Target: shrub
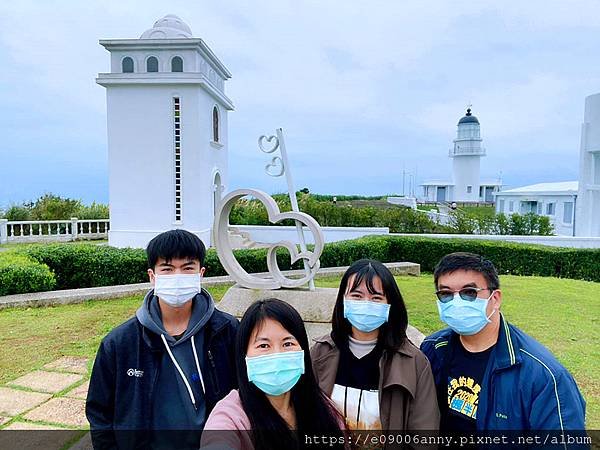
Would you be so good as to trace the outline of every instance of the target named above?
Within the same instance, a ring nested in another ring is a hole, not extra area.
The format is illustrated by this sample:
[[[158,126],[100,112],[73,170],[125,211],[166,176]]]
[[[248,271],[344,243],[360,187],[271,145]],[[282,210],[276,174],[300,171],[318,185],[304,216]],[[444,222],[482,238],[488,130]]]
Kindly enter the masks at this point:
[[[6,295],[53,290],[55,288],[56,280],[54,275],[50,270],[47,265],[40,263],[24,255],[7,252],[0,253],[0,295]]]
[[[493,241],[465,239],[441,239],[417,237],[391,236],[371,236],[344,243],[336,243],[326,246],[321,262],[325,268],[333,262],[327,259],[332,248],[349,244],[349,258],[344,257],[344,252],[336,252],[339,259],[339,265],[348,265],[352,258],[368,256],[387,262],[404,261],[419,263],[423,271],[431,272],[439,260],[446,254],[459,251],[465,251],[479,254],[491,260],[501,274],[547,276],[577,279],[600,282],[600,249],[578,249]]]
[[[392,206],[388,208],[378,208],[371,206],[354,207],[350,205],[336,205],[329,201],[316,200],[315,195],[299,194],[298,199],[300,211],[309,214],[322,226],[351,227],[388,227],[391,232],[416,233],[449,232],[449,228],[441,226],[430,220],[426,214],[404,207]],[[233,206],[229,222],[233,225],[269,225],[268,217],[265,207],[257,200],[242,199]],[[282,212],[291,210],[289,198],[281,193],[273,196]],[[285,220],[276,225],[293,225],[293,221]]]
[[[31,211],[33,220],[59,220],[70,219],[71,217],[75,217],[75,213],[81,208],[81,201],[72,199],[65,198],[49,193],[47,193],[37,199]]]
[[[540,235],[552,235],[554,234],[554,230],[553,226],[550,221],[549,217],[545,216],[538,216],[537,233]]]
[[[48,265],[54,272],[56,276],[56,289],[67,289],[139,283],[148,281],[146,252],[142,249],[118,248],[83,243],[79,244],[63,244],[33,245],[24,250],[26,254],[35,260]],[[240,263],[248,272],[267,272],[266,255],[266,249],[256,249],[254,250],[238,250],[234,252]],[[227,274],[220,262],[214,249],[208,249],[205,264],[207,276],[218,276]],[[282,270],[290,268],[289,257],[284,249],[277,254]]]
[[[450,225],[453,229],[455,233],[464,234],[474,234],[478,228],[478,218],[458,210],[450,213]]]
[[[10,221],[39,220],[65,220],[75,217],[88,220],[109,218],[109,207],[105,204],[93,202],[89,205],[83,205],[80,200],[64,198],[50,193],[46,193],[34,202],[29,202],[18,205],[11,205],[3,214],[0,210],[0,218],[4,218]]]
[[[496,223],[495,234],[504,235],[509,235],[510,233],[510,222],[506,215],[502,213],[501,213],[496,216]]]
[[[477,213],[472,213],[461,209],[450,212],[450,225],[453,233],[462,234],[484,234],[515,235],[553,235],[553,228],[548,217],[538,215],[534,213],[529,213],[522,215],[514,213],[508,217],[503,214],[494,215]]]
[[[109,219],[109,205],[93,202],[89,205],[82,205],[74,214],[74,218],[90,220],[95,219]]]
[[[24,250],[26,254],[37,261],[48,265],[56,275],[57,289],[64,289],[136,283],[148,281],[146,256],[143,249],[123,249],[106,246],[101,246],[90,244],[49,244],[31,246]]]
[[[11,205],[4,214],[4,218],[10,221],[24,221],[31,220],[31,211],[28,207],[21,205]]]
[[[432,272],[438,261],[446,254],[458,251],[467,251],[480,254],[494,262],[500,274],[547,276],[578,279],[600,282],[600,249],[575,249],[481,240],[450,239],[398,236],[370,236],[359,239],[326,244],[321,259],[321,267],[346,266],[361,258],[371,258],[386,262],[408,261],[420,264],[422,271]],[[52,244],[30,246],[20,251],[39,263],[46,264],[54,273],[56,288],[60,289],[125,284],[144,282],[148,280],[146,255],[144,249],[121,249],[90,244]],[[235,250],[234,254],[242,267],[250,273],[267,272],[266,249]],[[226,275],[214,249],[209,249],[205,260],[206,276]],[[301,261],[291,266],[288,252],[281,248],[277,254],[280,270],[303,267]],[[50,289],[54,286],[36,287],[36,290]],[[0,255],[5,259],[8,252]],[[7,284],[2,280],[2,286],[13,284]]]

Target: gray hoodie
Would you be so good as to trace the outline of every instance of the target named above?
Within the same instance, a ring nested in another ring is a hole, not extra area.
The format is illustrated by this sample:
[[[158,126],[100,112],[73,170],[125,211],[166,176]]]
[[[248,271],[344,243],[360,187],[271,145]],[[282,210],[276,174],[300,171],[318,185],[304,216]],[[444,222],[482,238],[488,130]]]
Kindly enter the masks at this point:
[[[203,373],[208,373],[208,369],[200,365],[206,358],[202,357],[204,350],[204,327],[211,317],[215,308],[214,301],[208,292],[203,289],[193,299],[192,313],[187,329],[178,341],[168,334],[163,325],[158,299],[152,290],[145,296],[143,304],[136,312],[137,319],[147,330],[160,336],[166,349],[160,357],[158,373],[154,390],[151,421],[153,430],[202,430],[206,419]]]

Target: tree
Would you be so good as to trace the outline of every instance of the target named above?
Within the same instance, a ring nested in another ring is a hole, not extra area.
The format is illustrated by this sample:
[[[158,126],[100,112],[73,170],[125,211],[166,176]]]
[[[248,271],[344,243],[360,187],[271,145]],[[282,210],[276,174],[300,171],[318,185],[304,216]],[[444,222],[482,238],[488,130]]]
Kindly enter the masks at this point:
[[[79,219],[109,219],[109,209],[108,205],[100,203],[93,202],[89,205],[84,205],[80,207],[78,211],[76,211],[75,216]]]
[[[82,206],[81,201],[67,198],[63,198],[59,196],[50,193],[46,193],[37,200],[33,206],[31,211],[33,220],[61,220],[68,219],[75,216]]]
[[[10,221],[24,221],[31,220],[31,209],[23,205],[11,205],[4,214],[4,218]]]

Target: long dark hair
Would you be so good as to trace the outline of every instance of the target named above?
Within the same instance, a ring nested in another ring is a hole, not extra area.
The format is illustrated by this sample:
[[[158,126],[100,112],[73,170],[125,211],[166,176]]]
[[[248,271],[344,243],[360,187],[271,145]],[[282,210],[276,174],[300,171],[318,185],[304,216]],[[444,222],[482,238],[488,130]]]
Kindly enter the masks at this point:
[[[304,324],[298,312],[291,305],[281,300],[272,298],[254,302],[247,310],[242,319],[238,330],[236,346],[237,373],[240,399],[245,412],[249,418],[252,428],[253,441],[256,449],[284,449],[288,450],[305,447],[315,448],[314,445],[307,445],[304,438],[305,433],[339,434],[340,425],[344,421],[331,402],[318,386],[311,364],[308,339]],[[273,407],[264,393],[248,380],[245,358],[250,338],[256,327],[260,327],[266,319],[273,319],[295,337],[304,352],[305,371],[291,391],[291,402],[294,408],[296,417],[296,431],[291,431],[285,421]]]
[[[406,307],[397,284],[390,270],[379,261],[368,259],[362,259],[353,263],[347,270],[342,277],[332,317],[332,337],[338,346],[345,345],[351,332],[351,324],[344,316],[344,297],[348,288],[349,279],[355,275],[350,291],[354,290],[365,280],[368,291],[372,294],[376,293],[373,283],[374,278],[378,277],[381,281],[384,293],[390,306],[388,321],[381,326],[377,341],[387,350],[396,350],[401,346],[406,338],[406,331],[408,324],[408,317]]]

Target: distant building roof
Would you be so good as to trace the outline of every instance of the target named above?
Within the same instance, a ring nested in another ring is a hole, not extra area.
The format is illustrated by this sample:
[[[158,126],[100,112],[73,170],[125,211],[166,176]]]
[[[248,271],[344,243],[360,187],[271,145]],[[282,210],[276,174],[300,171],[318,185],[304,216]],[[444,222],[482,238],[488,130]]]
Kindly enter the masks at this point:
[[[568,181],[564,182],[542,183],[525,186],[507,190],[500,191],[495,195],[557,195],[572,195],[578,193],[578,181]]]
[[[437,180],[433,180],[431,181],[427,181],[420,184],[420,186],[454,186],[455,184],[454,182],[448,181]]]

